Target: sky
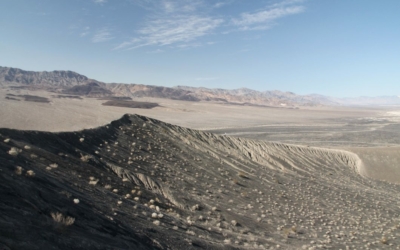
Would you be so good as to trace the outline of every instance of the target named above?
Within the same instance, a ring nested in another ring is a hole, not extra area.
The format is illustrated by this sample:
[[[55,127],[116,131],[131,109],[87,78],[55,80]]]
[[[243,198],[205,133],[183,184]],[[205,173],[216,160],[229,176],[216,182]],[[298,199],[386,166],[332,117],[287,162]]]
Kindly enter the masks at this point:
[[[227,89],[248,88],[260,91],[276,90],[293,92],[297,94],[317,94],[342,97],[400,95],[400,0],[373,1],[369,0],[206,0],[10,0],[2,0],[0,4],[0,66],[12,67],[36,71],[71,70],[97,80],[107,82],[132,83],[173,87],[178,85]]]

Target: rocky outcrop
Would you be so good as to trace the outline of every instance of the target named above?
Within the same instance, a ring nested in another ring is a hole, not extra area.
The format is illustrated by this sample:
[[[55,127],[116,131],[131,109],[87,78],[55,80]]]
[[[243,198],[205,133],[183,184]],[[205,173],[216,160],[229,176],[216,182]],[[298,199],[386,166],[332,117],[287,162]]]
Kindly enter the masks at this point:
[[[50,72],[44,71],[43,72],[27,71],[15,68],[3,67],[0,66],[0,83],[4,85],[5,84],[21,84],[31,86],[54,87],[64,88],[79,85],[86,84],[89,80],[87,77],[71,71],[54,71]]]
[[[105,84],[103,84],[96,82],[90,82],[84,85],[77,85],[67,89],[63,90],[62,91],[63,94],[78,95],[82,96],[95,97],[101,97],[110,96],[113,94],[110,90],[106,89]]]

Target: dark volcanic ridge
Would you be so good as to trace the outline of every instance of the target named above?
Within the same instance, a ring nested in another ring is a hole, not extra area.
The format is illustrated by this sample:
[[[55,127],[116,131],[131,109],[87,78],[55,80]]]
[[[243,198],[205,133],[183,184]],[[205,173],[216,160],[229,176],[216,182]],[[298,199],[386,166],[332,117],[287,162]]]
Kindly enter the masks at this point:
[[[400,244],[400,203],[398,198],[399,186],[366,178],[358,174],[363,164],[357,155],[344,151],[242,139],[183,128],[138,115],[125,115],[120,119],[102,127],[75,132],[57,133],[0,129],[0,247],[14,249],[296,249],[393,249]]]
[[[106,102],[101,105],[110,106],[122,107],[133,108],[150,109],[160,106],[156,103],[146,102],[141,102],[125,100],[110,100]]]
[[[229,104],[236,104],[281,107],[344,105],[400,105],[400,98],[396,96],[345,98],[336,98],[320,95],[313,94],[309,95],[297,95],[291,92],[273,91],[265,91],[261,92],[245,88],[230,90],[201,88],[184,86],[168,87],[134,84],[106,83],[91,79],[77,73],[70,71],[63,71],[41,72],[27,71],[15,68],[3,67],[0,66],[0,86],[15,89],[26,89],[30,90],[43,89],[49,91],[71,95],[78,95],[92,97],[105,97],[109,96],[132,97],[142,97],[163,98],[175,100],[194,101],[207,101],[224,103]]]
[[[24,101],[35,102],[48,103],[51,101],[47,98],[33,95],[21,95],[7,94],[5,99],[14,100],[20,101],[22,97]]]

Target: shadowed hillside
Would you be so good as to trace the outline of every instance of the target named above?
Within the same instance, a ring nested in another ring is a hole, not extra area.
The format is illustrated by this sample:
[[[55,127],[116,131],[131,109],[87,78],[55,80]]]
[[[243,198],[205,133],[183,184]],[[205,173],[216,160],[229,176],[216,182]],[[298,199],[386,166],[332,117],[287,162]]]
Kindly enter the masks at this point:
[[[179,127],[137,115],[126,115],[106,126],[77,132],[54,133],[0,129],[0,216],[0,245],[12,249],[278,249],[347,249],[369,248],[374,249],[392,249],[399,244],[399,213],[398,186],[365,178],[359,174],[363,166],[362,160],[355,154],[345,151],[250,140],[218,135]]]

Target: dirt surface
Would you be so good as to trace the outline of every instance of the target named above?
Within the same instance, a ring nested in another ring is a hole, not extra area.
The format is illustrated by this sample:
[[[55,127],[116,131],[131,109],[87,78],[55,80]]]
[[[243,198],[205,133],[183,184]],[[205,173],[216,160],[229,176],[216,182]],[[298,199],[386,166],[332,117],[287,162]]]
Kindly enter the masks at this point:
[[[92,98],[59,98],[45,91],[30,91],[23,89],[0,89],[0,220],[0,247],[12,249],[400,249],[400,201],[398,197],[400,174],[400,113],[397,107],[371,108],[321,107],[302,109],[275,108],[141,98],[134,97],[132,101],[160,103],[159,107],[148,109],[102,106],[104,101]],[[28,95],[50,99],[50,103],[16,101],[5,99]]]
[[[268,132],[270,128],[276,127],[282,129],[296,127],[305,127],[318,129],[322,127],[331,128],[345,127],[349,121],[353,122],[370,117],[383,117],[388,112],[396,108],[366,108],[326,107],[299,109],[277,108],[246,106],[232,105],[220,103],[200,102],[193,102],[152,98],[133,98],[132,101],[157,103],[161,106],[150,109],[136,109],[120,107],[103,106],[104,100],[82,97],[82,99],[66,98],[55,98],[53,93],[42,91],[30,91],[22,89],[0,89],[0,116],[5,118],[0,120],[0,127],[13,128],[26,130],[57,131],[73,131],[81,129],[92,128],[106,124],[113,120],[120,118],[123,114],[139,114],[189,128],[213,131],[217,133],[225,133],[231,130],[239,136],[246,137],[252,133],[258,138],[257,132]],[[39,103],[14,102],[6,99],[7,94],[23,95],[28,94],[47,98],[52,102],[45,106]],[[275,138],[262,137],[259,139],[275,140]],[[288,139],[291,139],[290,130],[288,130]],[[293,143],[298,138],[293,138]],[[258,130],[263,127],[264,131]]]
[[[0,242],[12,249],[319,249],[327,248],[336,249],[395,249],[400,243],[400,222],[398,218],[400,202],[397,197],[400,186],[372,180],[361,175],[362,160],[355,154],[346,151],[249,140],[187,129],[139,116],[128,116],[103,127],[78,132],[58,133],[19,131],[0,129],[1,193]],[[73,224],[67,225],[52,218],[57,212],[75,219]],[[12,228],[25,228],[16,231]]]

